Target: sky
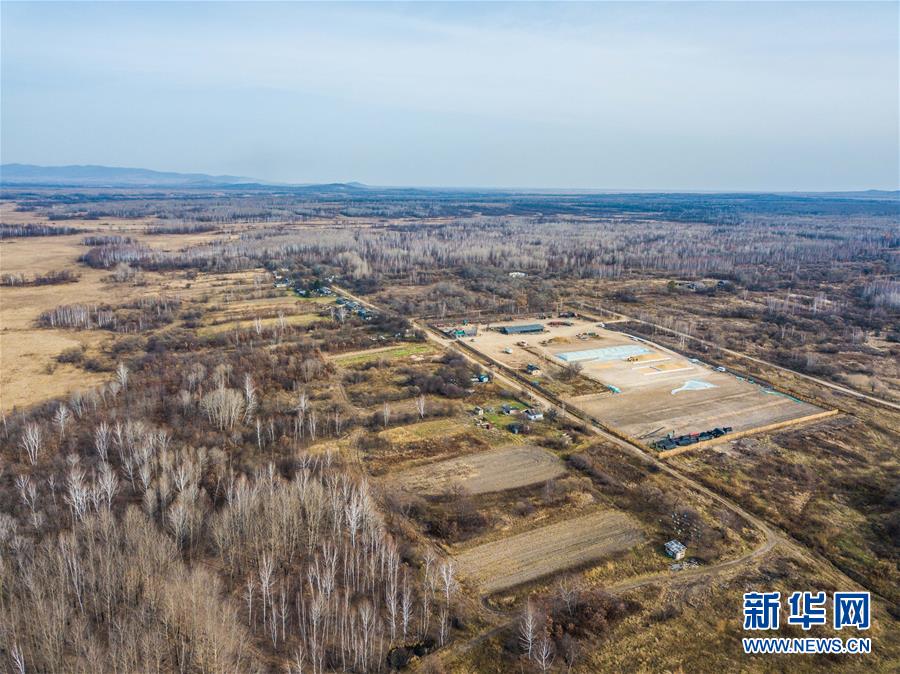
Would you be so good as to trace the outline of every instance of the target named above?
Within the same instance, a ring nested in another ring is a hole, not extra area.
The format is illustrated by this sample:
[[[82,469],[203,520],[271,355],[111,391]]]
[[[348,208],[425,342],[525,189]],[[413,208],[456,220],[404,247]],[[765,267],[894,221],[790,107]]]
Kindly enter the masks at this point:
[[[900,93],[897,3],[731,3],[273,3],[65,3],[4,1],[0,7],[0,158],[4,161],[47,165],[96,164],[244,176],[275,182],[359,181],[371,185],[669,190],[825,191],[900,188]]]

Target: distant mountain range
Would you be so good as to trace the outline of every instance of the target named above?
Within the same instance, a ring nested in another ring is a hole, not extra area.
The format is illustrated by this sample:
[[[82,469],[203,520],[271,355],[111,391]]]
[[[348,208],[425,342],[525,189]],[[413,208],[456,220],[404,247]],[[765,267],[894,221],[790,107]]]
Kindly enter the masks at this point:
[[[329,194],[366,192],[370,195],[380,193],[430,193],[526,194],[541,195],[574,194],[588,196],[642,195],[646,197],[654,195],[704,194],[710,197],[733,195],[779,195],[791,197],[900,200],[900,191],[871,190],[840,192],[759,192],[708,192],[692,190],[673,191],[669,190],[626,190],[525,188],[447,187],[375,187],[358,182],[318,183],[276,183],[245,177],[196,173],[165,172],[139,168],[112,167],[97,165],[44,166],[16,163],[0,164],[0,187],[15,186],[121,188],[223,188],[275,191],[305,192]]]
[[[10,163],[0,165],[0,183],[8,185],[18,184],[65,185],[92,186],[202,186],[252,184],[259,184],[260,181],[248,178],[226,175],[212,175],[193,173],[162,172],[139,168],[127,168],[92,165],[42,166],[27,164]]]

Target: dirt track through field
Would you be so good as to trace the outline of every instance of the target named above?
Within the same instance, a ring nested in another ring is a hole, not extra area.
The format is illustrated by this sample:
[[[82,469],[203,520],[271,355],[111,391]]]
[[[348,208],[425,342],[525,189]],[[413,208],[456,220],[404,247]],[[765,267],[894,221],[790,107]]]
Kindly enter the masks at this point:
[[[488,543],[470,549],[457,556],[461,575],[478,583],[481,591],[486,594],[513,587],[564,569],[574,568],[586,563],[596,561],[615,552],[626,550],[643,541],[644,537],[637,522],[626,514],[615,511],[602,511],[539,528],[501,540]]]
[[[478,494],[517,488],[547,481],[565,473],[565,468],[558,458],[542,448],[531,446],[512,446],[451,459],[419,467],[399,474],[397,478],[407,489],[425,494],[439,494],[457,485],[472,494]]]

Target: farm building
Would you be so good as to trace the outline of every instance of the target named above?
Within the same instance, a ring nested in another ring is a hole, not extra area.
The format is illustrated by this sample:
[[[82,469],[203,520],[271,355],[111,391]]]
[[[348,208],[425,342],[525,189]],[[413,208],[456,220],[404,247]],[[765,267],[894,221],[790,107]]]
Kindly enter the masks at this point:
[[[535,334],[544,332],[544,327],[540,324],[526,324],[524,325],[512,325],[502,326],[498,329],[501,333],[509,335],[518,334]]]
[[[666,554],[676,560],[680,560],[685,556],[686,548],[683,544],[676,540],[671,540],[664,545]]]
[[[528,420],[533,421],[538,421],[543,420],[544,416],[540,410],[534,409],[529,409],[524,413]]]

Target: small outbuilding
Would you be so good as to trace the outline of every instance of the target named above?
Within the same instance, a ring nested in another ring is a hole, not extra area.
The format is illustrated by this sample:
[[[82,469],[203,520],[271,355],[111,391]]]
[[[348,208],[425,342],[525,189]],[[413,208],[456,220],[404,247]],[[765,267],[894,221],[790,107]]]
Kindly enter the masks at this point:
[[[684,558],[687,547],[678,541],[673,539],[665,544],[664,546],[666,554],[676,560],[680,560]]]

